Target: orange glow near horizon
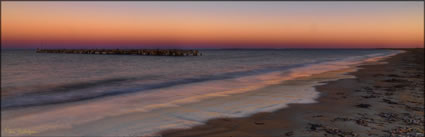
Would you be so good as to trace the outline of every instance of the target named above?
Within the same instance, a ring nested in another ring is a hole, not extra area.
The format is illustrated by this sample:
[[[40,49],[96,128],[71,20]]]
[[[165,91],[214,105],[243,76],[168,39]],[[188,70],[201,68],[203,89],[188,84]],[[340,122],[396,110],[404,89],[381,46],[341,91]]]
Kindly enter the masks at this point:
[[[276,4],[269,2],[264,2],[259,7],[254,3],[244,2],[240,5],[236,2],[232,2],[235,7],[226,2],[119,2],[2,2],[2,47],[7,48],[19,47],[34,48],[40,47],[40,43],[47,43],[52,46],[71,48],[80,45],[87,48],[94,44],[106,47],[120,47],[120,45],[130,45],[130,47],[139,47],[145,45],[190,45],[196,48],[209,47],[204,45],[215,45],[211,47],[224,48],[234,44],[239,48],[263,47],[270,48],[357,48],[401,48],[424,47],[424,25],[423,2],[378,2],[374,3],[368,2],[354,2],[352,9],[358,9],[347,11],[337,8],[331,10],[327,9],[323,4],[315,7],[315,2],[280,2]],[[331,6],[340,7],[349,6],[345,2],[327,2]],[[289,9],[293,3],[297,6],[304,5],[305,9]],[[390,10],[385,6],[394,6],[397,10]],[[317,11],[309,10],[313,7]],[[282,6],[282,12],[278,4]],[[189,7],[194,3],[193,8]]]

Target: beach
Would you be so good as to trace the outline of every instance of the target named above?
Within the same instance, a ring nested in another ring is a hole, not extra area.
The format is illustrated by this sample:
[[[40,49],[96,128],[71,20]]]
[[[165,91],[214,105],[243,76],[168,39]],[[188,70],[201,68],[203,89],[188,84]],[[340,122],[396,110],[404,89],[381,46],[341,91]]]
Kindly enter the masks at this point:
[[[424,125],[424,1],[388,2],[289,1],[267,1],[263,2],[237,1],[223,2],[219,1],[201,2],[194,1],[180,2],[165,1],[82,2],[24,2],[2,1],[2,23],[0,100],[1,114],[1,137],[23,136],[42,137],[233,137],[334,136],[425,137]]]
[[[214,137],[218,137],[231,136],[235,137],[262,136],[424,136],[424,49],[407,49],[405,52],[377,62],[361,65],[357,71],[348,73],[348,74],[356,77],[331,81],[327,81],[326,84],[316,86],[315,89],[320,92],[320,96],[317,100],[317,103],[307,104],[291,104],[286,108],[271,112],[267,112],[257,113],[248,117],[236,118],[219,118],[208,120],[205,124],[193,127],[189,129],[180,129],[166,130],[161,132],[162,136],[167,137],[197,136]]]

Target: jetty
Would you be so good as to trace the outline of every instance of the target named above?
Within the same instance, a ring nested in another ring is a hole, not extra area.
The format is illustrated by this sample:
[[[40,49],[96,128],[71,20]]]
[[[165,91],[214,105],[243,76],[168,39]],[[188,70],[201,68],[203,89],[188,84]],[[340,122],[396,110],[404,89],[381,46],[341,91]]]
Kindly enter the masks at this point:
[[[58,53],[79,54],[101,54],[122,55],[137,55],[156,56],[202,56],[202,52],[201,54],[198,50],[192,50],[172,49],[38,49],[37,48],[36,53]]]

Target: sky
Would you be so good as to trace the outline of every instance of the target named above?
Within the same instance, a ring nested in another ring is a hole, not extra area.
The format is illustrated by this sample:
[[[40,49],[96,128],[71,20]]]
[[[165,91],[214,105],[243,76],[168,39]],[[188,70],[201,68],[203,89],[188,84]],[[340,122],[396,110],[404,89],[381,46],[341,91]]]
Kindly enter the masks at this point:
[[[250,2],[222,1],[197,2],[193,1],[177,1],[173,2],[159,1],[155,2],[145,1],[128,1],[124,2],[114,1],[40,1],[36,2],[26,1],[1,1],[1,40],[2,48],[405,48],[424,47],[424,1],[410,1],[406,2],[398,1],[376,2],[368,1],[346,2],[326,1],[316,2],[270,1],[266,2],[254,1]]]

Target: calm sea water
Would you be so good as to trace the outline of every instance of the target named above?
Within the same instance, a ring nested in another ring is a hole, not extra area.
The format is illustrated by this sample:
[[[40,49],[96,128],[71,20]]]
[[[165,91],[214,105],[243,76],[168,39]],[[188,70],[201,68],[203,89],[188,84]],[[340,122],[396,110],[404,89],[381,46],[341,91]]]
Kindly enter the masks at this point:
[[[399,52],[388,50],[287,50],[201,50],[203,56],[172,57],[162,56],[110,55],[58,54],[37,53],[33,50],[2,50],[1,57],[1,90],[2,98],[1,102],[2,114],[2,124],[13,128],[24,127],[41,133],[49,131],[47,135],[59,135],[63,134],[80,135],[125,135],[132,134],[143,135],[164,129],[188,126],[201,123],[206,119],[224,116],[242,116],[261,111],[271,111],[293,102],[307,103],[312,101],[318,94],[313,91],[312,87],[315,83],[309,82],[292,84],[276,89],[264,90],[278,83],[300,77],[344,68],[371,58],[390,55]],[[120,125],[120,129],[115,132],[104,130],[103,132],[74,127],[72,125],[93,124],[107,117],[117,117],[138,112],[138,117],[116,118],[115,124],[127,122],[126,126]],[[128,123],[131,118],[136,123]],[[247,95],[260,93],[265,95]]]

